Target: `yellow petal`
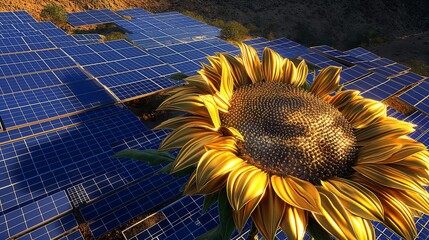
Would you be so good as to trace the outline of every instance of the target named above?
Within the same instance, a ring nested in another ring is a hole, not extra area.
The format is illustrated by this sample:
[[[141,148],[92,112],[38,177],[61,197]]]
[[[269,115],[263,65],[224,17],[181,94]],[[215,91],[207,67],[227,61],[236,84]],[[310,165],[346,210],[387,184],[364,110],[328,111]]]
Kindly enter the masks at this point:
[[[212,95],[200,95],[200,97],[202,100],[209,114],[215,129],[219,129],[221,125],[221,122],[217,105]]]
[[[429,154],[426,152],[428,151],[422,151],[412,155],[405,158],[401,161],[396,162],[395,164],[419,168],[422,169],[429,170]]]
[[[296,78],[297,72],[297,70],[293,62],[286,58],[283,60],[282,69],[282,73],[283,77],[282,78],[282,82],[289,84],[294,84]]]
[[[187,124],[193,122],[194,126],[202,122],[205,122],[204,126],[210,126],[212,123],[209,122],[207,118],[199,116],[178,116],[180,117],[176,117],[168,119],[161,123],[153,129],[155,130],[164,129],[169,129],[173,130],[183,126],[185,124]]]
[[[271,187],[267,187],[267,189],[261,201],[252,214],[252,219],[256,226],[258,230],[263,236],[266,239],[274,239],[278,227],[283,217],[284,212],[286,204],[276,195]]]
[[[185,125],[184,125],[180,128],[175,129],[175,130],[168,135],[161,143],[159,149],[163,151],[166,151],[180,148],[184,146],[188,141],[194,138],[198,138],[215,133],[215,132],[211,131],[210,128],[205,127],[201,126],[191,126],[189,124]]]
[[[290,205],[286,204],[285,212],[282,220],[280,224],[280,226],[283,231],[287,236],[288,240],[299,240],[304,239],[305,234],[308,223],[308,215],[306,211],[302,209],[297,208]]]
[[[220,176],[227,174],[236,168],[239,168],[244,161],[231,152],[225,151],[210,150],[204,154],[198,163],[197,167],[196,172],[197,179],[196,180],[198,189],[204,188],[207,183]]]
[[[234,154],[236,154],[238,153],[238,149],[236,143],[237,143],[235,138],[231,136],[223,136],[213,141],[205,146],[206,150],[213,150],[224,151],[228,151]]]
[[[321,71],[317,76],[313,82],[311,86],[310,91],[311,92],[318,96],[322,98],[334,91],[338,86],[340,77],[341,67],[331,66],[330,66],[321,70]]]
[[[185,81],[189,84],[187,85],[193,86],[199,89],[202,95],[203,94],[214,94],[217,90],[215,86],[209,81],[207,79],[204,75],[198,74],[186,78]]]
[[[356,100],[351,103],[346,107],[341,110],[341,112],[346,119],[350,122],[353,128],[357,129],[366,127],[386,117],[386,107],[383,103],[370,99],[362,99],[360,100]]]
[[[382,162],[387,159],[393,156],[396,152],[400,151],[402,145],[400,139],[385,139],[381,140],[376,140],[372,142],[368,145],[359,148],[357,156],[357,165],[372,163]]]
[[[289,176],[284,178],[279,176],[273,175],[271,179],[272,186],[277,195],[284,201],[292,206],[310,211],[319,212],[320,199],[318,191],[314,185],[307,181],[303,180],[293,177]]]
[[[234,83],[233,78],[231,74],[231,67],[229,63],[223,55],[220,55],[220,59],[222,68],[221,82],[220,87],[220,93],[223,97],[229,101],[231,99],[234,87]]]
[[[173,101],[165,101],[159,106],[157,110],[169,110],[186,112],[191,114],[205,117],[209,117],[209,115],[201,99],[198,95],[185,95],[181,97],[179,97]]]
[[[353,167],[357,172],[381,185],[392,188],[399,189],[407,191],[413,191],[417,193],[421,193],[425,191],[416,181],[403,172],[395,168],[390,167],[386,165],[367,164],[365,165],[361,165]]]
[[[357,237],[357,239],[374,240],[376,239],[376,235],[372,224],[369,220],[350,214],[349,216]]]
[[[402,172],[418,183],[419,185],[424,186],[428,186],[429,180],[429,174],[428,170],[420,168],[417,168],[409,166],[399,165],[397,163],[388,165]]]
[[[254,48],[244,44],[239,44],[239,46],[241,50],[243,63],[247,73],[253,83],[257,82],[262,81],[263,77],[261,63],[258,56],[257,52]]]
[[[182,148],[173,163],[171,173],[177,172],[187,168],[191,166],[196,166],[203,154],[206,152],[205,145],[212,142],[221,136],[217,133],[210,133],[212,134],[207,134],[203,136],[189,140]]]
[[[233,211],[233,218],[238,231],[240,232],[242,231],[244,226],[255,209],[260,202],[263,196],[264,195],[260,195],[260,196],[255,198],[250,201],[243,207],[239,210],[235,211]]]
[[[204,188],[198,190],[197,188],[196,181],[196,176],[195,171],[190,177],[185,188],[183,193],[187,195],[204,194],[211,194],[216,192],[223,188],[226,182],[227,178],[228,177],[222,176],[221,176],[208,183]]]
[[[221,95],[220,92],[216,92],[215,96],[214,94],[213,96],[217,106],[218,106],[218,110],[223,112],[227,112],[230,106],[230,104],[229,100]]]
[[[262,67],[262,71],[264,75],[264,79],[267,81],[280,81],[282,77],[282,67],[283,59],[279,54],[268,48],[264,48],[263,54]]]
[[[217,56],[207,56],[207,58],[211,65],[213,69],[217,73],[220,75],[222,72],[222,68],[219,57]]]
[[[382,192],[378,192],[379,198],[383,205],[385,212],[385,219],[383,223],[389,228],[399,235],[406,239],[413,240],[417,234],[417,232],[412,213],[407,206],[393,196],[389,194]]]
[[[232,171],[229,175],[227,183],[227,196],[231,206],[232,206],[233,210],[239,210],[251,200],[264,194],[266,188],[268,184],[268,175],[252,165],[244,164],[237,168]]]
[[[203,66],[203,69],[199,70],[198,73],[205,79],[208,84],[218,91],[219,91],[220,87],[221,77],[221,75],[214,70],[211,66],[203,65]],[[206,67],[204,67],[204,66],[208,66]]]
[[[321,204],[321,214],[313,213],[313,216],[320,225],[333,236],[338,239],[357,239],[353,227],[353,225],[349,216],[349,213],[343,206],[336,196],[332,193],[322,188],[317,188],[320,194]]]
[[[305,83],[307,78],[308,72],[308,68],[304,60],[302,60],[299,65],[298,64],[296,76],[292,84],[295,86],[300,87]]]
[[[359,91],[351,90],[345,90],[347,91],[342,91],[338,93],[329,99],[328,102],[336,108],[340,110],[340,111],[347,106],[352,102],[363,98],[359,95]]]
[[[409,207],[423,213],[428,214],[429,214],[429,193],[422,194],[418,194],[414,192],[410,191],[405,191],[393,189],[387,189],[386,192]]]
[[[251,84],[251,81],[249,77],[246,72],[246,69],[245,69],[241,58],[237,58],[232,56],[228,54],[223,54],[223,55],[229,63],[231,67],[231,72],[234,84],[234,86],[241,86],[249,84]]]
[[[388,117],[380,121],[365,128],[358,129],[354,132],[358,143],[362,146],[367,144],[376,139],[391,139],[400,137],[412,133],[414,130],[414,126],[413,124],[398,120],[393,118]]]
[[[344,207],[349,211],[357,216],[372,220],[379,221],[383,221],[383,208],[380,201],[375,194],[368,189],[361,185],[355,182],[346,179],[340,178],[337,178],[325,181],[321,181],[322,186],[333,193],[337,196]]]

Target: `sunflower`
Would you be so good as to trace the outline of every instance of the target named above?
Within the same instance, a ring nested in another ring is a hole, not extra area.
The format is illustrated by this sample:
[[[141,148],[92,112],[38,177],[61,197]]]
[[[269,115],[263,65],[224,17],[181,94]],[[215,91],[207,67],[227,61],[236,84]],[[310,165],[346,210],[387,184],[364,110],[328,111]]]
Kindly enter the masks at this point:
[[[192,172],[184,190],[184,194],[209,196],[225,192],[236,228],[241,231],[250,218],[257,230],[267,239],[273,239],[280,228],[290,239],[302,239],[312,224],[338,239],[376,239],[371,221],[378,221],[405,239],[413,239],[417,233],[413,217],[429,214],[429,195],[424,187],[428,185],[429,155],[425,146],[406,136],[413,131],[415,125],[386,116],[386,107],[383,103],[362,97],[357,90],[338,91],[341,68],[332,66],[322,69],[310,86],[307,82],[308,68],[303,60],[297,67],[290,59],[285,59],[269,48],[264,48],[261,62],[256,50],[244,44],[240,44],[241,55],[218,54],[208,57],[210,64],[204,64],[198,75],[185,78],[186,84],[174,90],[173,94],[160,105],[160,110],[177,110],[187,113],[161,123],[157,128],[173,130],[160,145],[161,152],[180,148],[178,155],[170,165],[171,173],[187,170]]]

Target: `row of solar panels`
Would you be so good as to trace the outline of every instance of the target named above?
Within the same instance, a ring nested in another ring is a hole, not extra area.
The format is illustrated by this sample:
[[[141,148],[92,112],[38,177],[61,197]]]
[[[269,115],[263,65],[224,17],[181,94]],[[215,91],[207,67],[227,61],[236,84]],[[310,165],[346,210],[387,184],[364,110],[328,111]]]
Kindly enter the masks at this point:
[[[0,55],[4,63],[1,68],[14,74],[0,79],[4,108],[6,124],[12,126],[0,133],[0,172],[1,206],[0,239],[15,236],[25,239],[35,239],[39,237],[70,239],[82,237],[70,208],[77,207],[93,236],[98,237],[144,213],[150,214],[161,204],[178,196],[180,186],[185,180],[154,174],[159,168],[146,166],[128,159],[110,159],[113,154],[126,148],[155,148],[167,132],[149,130],[129,111],[122,104],[110,105],[117,100],[127,100],[176,84],[164,77],[179,71],[192,74],[200,68],[199,61],[203,61],[203,54],[212,54],[217,51],[238,54],[238,48],[218,38],[179,40],[175,42],[163,42],[157,37],[148,39],[161,45],[145,45],[140,39],[133,41],[140,49],[124,41],[89,44],[86,40],[98,39],[91,35],[74,38],[79,44],[74,47],[60,47]],[[192,238],[215,226],[215,208],[206,216],[201,216],[197,208],[177,208],[182,204],[186,206],[195,200],[185,198],[162,211],[170,225],[164,221],[134,236],[140,240],[150,231],[151,236],[184,237]],[[287,39],[279,39],[271,42],[256,38],[248,43],[261,50],[265,43],[286,57],[296,57],[310,54],[314,51]],[[351,83],[369,74],[370,70],[355,65],[344,70],[342,77]],[[63,201],[61,211],[52,212],[43,207],[46,201],[54,203]],[[427,141],[428,127],[423,126],[415,136]],[[159,19],[179,19],[177,13],[157,14]],[[135,9],[126,13],[143,17],[148,14]],[[428,122],[426,116],[419,113],[418,118]],[[20,72],[15,73],[11,66],[19,66]],[[35,204],[41,211],[33,212]],[[161,226],[166,231],[156,232]],[[34,67],[30,62],[39,62]],[[36,70],[27,69],[28,65]],[[102,96],[94,95],[99,91]]]

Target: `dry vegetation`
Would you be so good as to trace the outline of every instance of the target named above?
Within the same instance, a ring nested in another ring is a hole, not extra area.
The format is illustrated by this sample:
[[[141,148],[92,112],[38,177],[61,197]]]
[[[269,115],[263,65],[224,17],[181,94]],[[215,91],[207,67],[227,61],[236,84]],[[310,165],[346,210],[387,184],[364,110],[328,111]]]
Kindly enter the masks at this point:
[[[411,1],[397,0],[371,0],[352,1],[312,0],[308,1],[294,0],[283,1],[277,0],[252,1],[234,0],[118,0],[53,0],[52,2],[62,6],[69,12],[108,8],[113,10],[140,7],[153,12],[175,11],[186,12],[192,12],[201,16],[211,22],[215,20],[227,22],[234,20],[246,26],[250,31],[251,35],[271,38],[286,37],[308,46],[326,44],[344,50],[359,46],[363,46],[383,56],[412,66],[416,66],[415,59],[418,67],[423,69],[422,74],[428,72],[429,58],[429,16],[427,12],[427,0],[415,0]],[[43,6],[49,2],[43,0],[5,0],[0,5],[0,11],[27,10],[38,19]]]

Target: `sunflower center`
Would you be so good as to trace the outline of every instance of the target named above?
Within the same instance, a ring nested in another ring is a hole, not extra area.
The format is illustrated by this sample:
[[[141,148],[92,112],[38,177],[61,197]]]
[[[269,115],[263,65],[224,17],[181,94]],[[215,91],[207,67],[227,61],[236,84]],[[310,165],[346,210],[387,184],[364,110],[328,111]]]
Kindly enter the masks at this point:
[[[267,82],[242,86],[235,90],[233,94],[230,107],[227,113],[221,113],[221,121],[224,126],[233,127],[240,131],[244,138],[241,144],[241,158],[271,174],[283,176],[291,175],[316,184],[325,179],[335,176],[346,176],[351,173],[356,154],[356,140],[351,126],[339,111],[321,99],[306,91],[288,84]]]

